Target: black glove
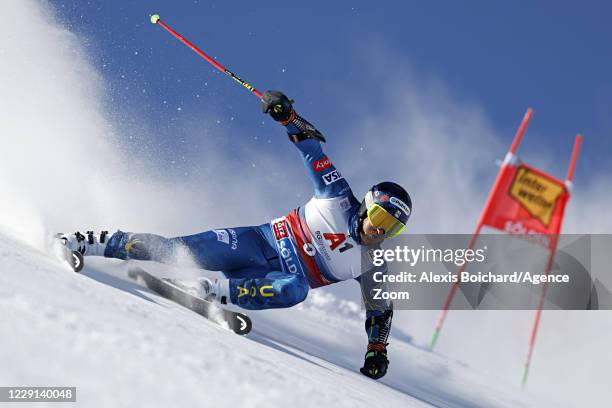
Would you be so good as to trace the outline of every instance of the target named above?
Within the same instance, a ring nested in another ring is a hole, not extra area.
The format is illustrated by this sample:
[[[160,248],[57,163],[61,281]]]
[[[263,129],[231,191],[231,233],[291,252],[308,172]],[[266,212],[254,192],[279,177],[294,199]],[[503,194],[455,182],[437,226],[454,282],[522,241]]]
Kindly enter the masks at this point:
[[[385,375],[389,364],[389,360],[387,358],[386,349],[384,348],[381,350],[376,349],[367,351],[365,357],[364,366],[360,370],[361,373],[371,378],[375,379],[379,379]]]
[[[292,105],[294,101],[289,99],[282,92],[269,90],[262,96],[262,108],[264,113],[268,113],[274,120],[280,122],[287,127],[289,138],[292,142],[296,143],[305,139],[315,139],[324,142],[326,141],[323,135],[311,124],[295,112]]]
[[[292,103],[295,101],[289,99],[282,92],[269,90],[262,96],[262,108],[264,113],[268,113],[275,121],[282,122],[287,122],[290,118],[293,111]]]

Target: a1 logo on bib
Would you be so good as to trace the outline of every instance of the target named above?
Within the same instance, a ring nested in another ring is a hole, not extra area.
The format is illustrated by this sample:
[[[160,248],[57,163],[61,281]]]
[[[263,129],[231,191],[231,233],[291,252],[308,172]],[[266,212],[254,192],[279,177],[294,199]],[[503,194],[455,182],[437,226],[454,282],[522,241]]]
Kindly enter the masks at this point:
[[[353,248],[353,245],[346,241],[346,235],[342,233],[324,233],[323,236],[329,242],[330,248],[333,252],[339,247],[339,252],[341,253]],[[341,248],[340,245],[344,243],[344,244]]]

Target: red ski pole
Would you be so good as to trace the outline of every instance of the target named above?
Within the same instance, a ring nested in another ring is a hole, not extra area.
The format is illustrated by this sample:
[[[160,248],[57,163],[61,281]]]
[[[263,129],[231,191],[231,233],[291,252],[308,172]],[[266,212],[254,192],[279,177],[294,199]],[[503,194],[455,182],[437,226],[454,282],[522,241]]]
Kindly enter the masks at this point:
[[[155,14],[151,16],[151,23],[160,25],[172,35],[182,42],[207,61],[219,70],[232,78],[243,86],[260,99],[263,97],[263,94],[231,71],[227,69],[201,50],[195,45],[176,32],[162,21],[161,20],[159,15]]]

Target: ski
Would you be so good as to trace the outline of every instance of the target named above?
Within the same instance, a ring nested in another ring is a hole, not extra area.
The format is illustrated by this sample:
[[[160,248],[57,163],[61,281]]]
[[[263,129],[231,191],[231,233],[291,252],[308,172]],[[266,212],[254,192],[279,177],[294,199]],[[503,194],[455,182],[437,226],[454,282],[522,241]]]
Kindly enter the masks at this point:
[[[74,272],[80,272],[83,268],[84,264],[84,260],[83,256],[80,252],[71,250],[61,241],[61,234],[56,234],[55,238],[57,239],[57,246],[59,249],[61,259],[65,260],[70,266]]]
[[[148,288],[159,295],[195,312],[207,319],[214,321],[216,316],[215,310],[219,310],[218,319],[227,322],[229,326],[236,334],[245,335],[250,332],[252,325],[250,318],[245,313],[236,312],[219,307],[214,306],[212,302],[196,297],[175,285],[171,282],[157,277],[151,274],[140,267],[133,267],[128,270],[128,276],[135,280],[141,279]]]

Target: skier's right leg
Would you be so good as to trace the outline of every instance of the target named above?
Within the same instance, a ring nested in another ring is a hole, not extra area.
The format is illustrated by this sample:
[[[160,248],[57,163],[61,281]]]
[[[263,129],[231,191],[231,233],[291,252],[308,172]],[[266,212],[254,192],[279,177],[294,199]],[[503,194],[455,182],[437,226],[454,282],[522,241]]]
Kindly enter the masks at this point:
[[[98,234],[91,232],[84,234],[78,232],[61,236],[66,246],[85,255],[95,255],[121,259],[150,260],[167,263],[172,263],[175,258],[175,254],[178,249],[186,249],[200,268],[215,271],[230,271],[248,269],[255,269],[270,270],[270,261],[278,259],[278,254],[265,235],[269,228],[268,223],[260,226],[228,228],[211,230],[188,236],[169,238],[147,233],[138,233],[118,231],[111,235],[105,232]]]
[[[102,256],[123,259],[152,260],[162,262],[171,255],[176,247],[176,243],[169,239],[153,234],[142,234],[119,231],[109,235],[108,231],[102,231],[99,233],[92,231],[88,231],[84,234],[78,231],[71,234],[59,234],[58,236],[70,250],[79,252],[85,256]]]

